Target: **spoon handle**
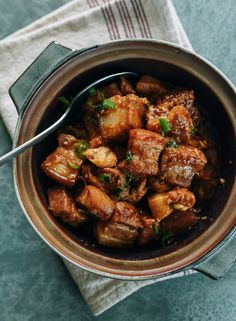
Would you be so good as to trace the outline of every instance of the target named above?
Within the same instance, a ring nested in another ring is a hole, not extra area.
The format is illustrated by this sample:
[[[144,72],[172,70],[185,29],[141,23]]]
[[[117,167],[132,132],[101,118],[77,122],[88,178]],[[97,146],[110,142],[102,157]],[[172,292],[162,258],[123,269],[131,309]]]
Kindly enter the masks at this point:
[[[0,167],[18,155],[36,144],[41,141],[54,131],[60,126],[62,122],[66,117],[70,110],[70,108],[68,108],[62,116],[54,123],[46,129],[29,140],[22,144],[18,146],[9,152],[4,155],[0,157]]]

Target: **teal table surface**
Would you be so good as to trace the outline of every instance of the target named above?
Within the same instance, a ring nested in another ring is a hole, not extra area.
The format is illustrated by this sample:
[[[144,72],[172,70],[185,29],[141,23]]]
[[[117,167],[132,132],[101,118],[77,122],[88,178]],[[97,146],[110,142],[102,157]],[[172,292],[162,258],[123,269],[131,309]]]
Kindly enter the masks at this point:
[[[236,266],[232,267],[221,281],[213,281],[200,274],[178,279],[171,280],[152,285],[140,290],[98,317],[94,317],[89,310],[75,284],[70,277],[61,260],[35,233],[23,214],[17,202],[12,183],[11,163],[0,168],[0,220],[1,224],[0,243],[0,321],[46,321],[111,320],[115,321],[126,320],[155,320],[166,321],[181,320],[208,321],[213,320],[236,321]],[[217,0],[213,1],[199,0],[173,0],[174,4],[189,38],[195,50],[217,66],[236,84],[236,2],[232,0]],[[68,1],[64,0],[0,0],[0,39],[53,10]],[[11,148],[11,141],[0,118],[0,153],[2,154]]]

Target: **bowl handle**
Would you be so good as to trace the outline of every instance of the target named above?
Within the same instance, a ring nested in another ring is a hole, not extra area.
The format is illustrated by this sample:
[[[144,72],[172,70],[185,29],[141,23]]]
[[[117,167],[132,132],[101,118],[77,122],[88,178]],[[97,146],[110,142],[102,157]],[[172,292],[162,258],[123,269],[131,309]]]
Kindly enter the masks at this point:
[[[224,245],[220,246],[218,250],[213,254],[209,256],[206,260],[204,260],[193,268],[195,270],[202,273],[215,280],[217,280],[221,279],[224,275],[232,266],[236,261],[236,235],[235,230],[227,239],[224,243]]]
[[[77,55],[88,50],[95,48],[95,47],[88,48],[80,50],[73,50],[62,45],[56,42],[51,42],[45,49],[33,62],[19,78],[15,82],[10,88],[9,91],[10,96],[14,103],[16,107],[18,112],[23,112],[26,106],[33,95],[43,82],[58,68],[67,61]]]

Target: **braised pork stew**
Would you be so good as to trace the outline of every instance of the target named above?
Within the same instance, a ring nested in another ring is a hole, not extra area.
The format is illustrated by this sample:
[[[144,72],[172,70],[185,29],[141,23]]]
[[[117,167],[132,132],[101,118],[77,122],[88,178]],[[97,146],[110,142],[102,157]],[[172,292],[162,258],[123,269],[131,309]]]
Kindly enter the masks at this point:
[[[58,146],[41,164],[42,171],[54,184],[47,192],[49,208],[54,216],[60,218],[62,222],[84,230],[88,225],[93,232],[98,244],[109,247],[136,247],[149,245],[155,247],[166,247],[192,228],[198,221],[206,218],[200,210],[205,201],[210,198],[217,183],[218,159],[216,145],[212,131],[204,116],[196,105],[193,90],[170,86],[150,76],[144,75],[135,83],[130,83],[125,77],[103,88],[89,89],[87,99],[81,107],[83,111],[83,119],[61,129],[58,135]],[[66,101],[65,97],[61,101]]]

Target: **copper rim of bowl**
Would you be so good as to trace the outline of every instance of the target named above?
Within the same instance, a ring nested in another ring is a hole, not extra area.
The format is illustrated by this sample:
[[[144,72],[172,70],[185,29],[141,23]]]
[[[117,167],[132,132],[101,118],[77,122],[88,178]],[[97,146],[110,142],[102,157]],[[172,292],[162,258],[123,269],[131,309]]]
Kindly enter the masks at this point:
[[[13,172],[15,189],[20,204],[28,220],[36,231],[49,246],[64,258],[80,267],[92,272],[105,276],[122,279],[146,279],[154,277],[158,277],[179,271],[192,266],[201,258],[212,252],[235,226],[235,215],[233,211],[233,203],[236,193],[236,186],[235,175],[230,195],[221,213],[212,225],[194,241],[175,252],[153,259],[135,261],[131,260],[121,261],[117,259],[107,257],[90,251],[76,242],[69,236],[62,232],[58,225],[52,220],[47,209],[38,195],[34,182],[32,171],[32,150],[28,150],[19,156],[13,163]],[[159,53],[158,59],[175,59],[177,64],[179,57],[183,61],[187,60],[185,67],[191,62],[198,66],[197,77],[203,77],[207,68],[219,80],[215,87],[225,85],[230,94],[225,96],[222,104],[234,127],[234,134],[236,135],[235,123],[236,113],[232,107],[233,97],[235,100],[235,91],[233,86],[220,71],[200,56],[178,46],[163,41],[143,40],[124,40],[105,44],[95,50],[89,51],[71,59],[54,72],[42,85],[34,95],[29,103],[23,116],[18,122],[14,141],[14,145],[18,145],[35,135],[39,121],[50,103],[64,87],[70,81],[80,73],[90,70],[99,63],[112,62],[126,58],[140,58],[153,59],[153,55]],[[168,51],[169,55],[165,56]]]

